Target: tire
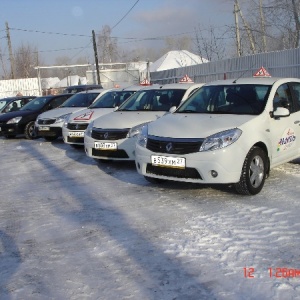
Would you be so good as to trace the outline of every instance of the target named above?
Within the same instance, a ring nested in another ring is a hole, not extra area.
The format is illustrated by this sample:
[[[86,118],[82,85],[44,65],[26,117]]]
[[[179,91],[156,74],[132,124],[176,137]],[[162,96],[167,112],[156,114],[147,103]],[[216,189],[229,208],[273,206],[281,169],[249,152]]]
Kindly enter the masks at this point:
[[[58,136],[44,136],[44,138],[45,140],[51,142],[49,141],[53,141],[59,138],[58,137]]]
[[[268,160],[267,155],[265,151],[258,147],[252,147],[248,153],[245,159],[242,170],[240,180],[239,182],[234,184],[235,189],[239,194],[248,195],[255,195],[259,193],[262,189],[267,175],[268,169]]]
[[[163,179],[156,178],[145,176],[143,177],[149,182],[153,184],[162,184],[167,181]]]
[[[28,139],[33,139],[37,138],[37,136],[35,130],[35,124],[34,126],[35,122],[34,121],[30,121],[32,122],[27,123],[25,127],[25,132],[24,130],[25,138]]]

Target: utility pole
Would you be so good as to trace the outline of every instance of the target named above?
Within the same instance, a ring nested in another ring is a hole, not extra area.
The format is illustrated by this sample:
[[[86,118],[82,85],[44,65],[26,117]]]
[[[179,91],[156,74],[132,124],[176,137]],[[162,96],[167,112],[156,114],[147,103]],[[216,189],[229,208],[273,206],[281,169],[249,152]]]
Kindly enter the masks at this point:
[[[259,7],[260,13],[261,25],[262,35],[263,51],[266,52],[267,50],[266,39],[265,22],[262,6],[262,0],[259,0]]]
[[[100,77],[99,69],[98,58],[97,48],[96,43],[95,34],[94,30],[92,30],[93,42],[94,53],[95,59],[96,68],[97,76],[97,81],[99,85],[101,84]]]
[[[241,55],[241,47],[240,34],[238,20],[238,7],[236,3],[234,5],[235,24],[236,30],[236,37],[237,53],[238,57],[242,56]]]
[[[14,79],[15,75],[14,77],[14,57],[13,57],[11,41],[10,36],[8,24],[8,22],[6,22],[6,29],[8,44],[9,53],[11,68],[11,79]]]

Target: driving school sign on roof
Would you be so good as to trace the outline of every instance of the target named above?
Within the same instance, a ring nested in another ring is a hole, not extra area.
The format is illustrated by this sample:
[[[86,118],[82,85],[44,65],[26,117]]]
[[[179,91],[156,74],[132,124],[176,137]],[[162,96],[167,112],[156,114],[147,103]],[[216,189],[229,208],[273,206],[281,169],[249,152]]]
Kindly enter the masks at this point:
[[[192,79],[186,74],[183,78],[180,79],[179,83],[194,83]]]
[[[266,69],[262,66],[253,76],[254,77],[271,77],[271,76]]]

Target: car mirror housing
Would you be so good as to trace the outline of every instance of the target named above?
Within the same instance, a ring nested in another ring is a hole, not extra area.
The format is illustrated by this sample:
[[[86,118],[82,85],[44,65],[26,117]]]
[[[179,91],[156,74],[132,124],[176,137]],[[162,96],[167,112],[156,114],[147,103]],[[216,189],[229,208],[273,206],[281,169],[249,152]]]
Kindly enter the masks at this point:
[[[289,109],[282,107],[277,107],[277,109],[273,111],[273,116],[274,118],[287,117],[291,114],[290,113]]]
[[[176,106],[172,106],[169,110],[170,113],[172,113],[178,108]]]

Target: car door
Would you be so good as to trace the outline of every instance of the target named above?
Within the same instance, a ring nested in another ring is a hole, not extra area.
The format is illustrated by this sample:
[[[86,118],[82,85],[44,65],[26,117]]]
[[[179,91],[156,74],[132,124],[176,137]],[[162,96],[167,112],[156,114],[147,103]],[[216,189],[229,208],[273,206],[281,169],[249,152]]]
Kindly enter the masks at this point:
[[[299,155],[300,123],[300,114],[299,105],[295,102],[294,90],[300,83],[290,83],[292,84],[285,83],[278,87],[276,91],[275,96],[273,100],[273,108],[275,111],[277,107],[287,107],[290,111],[290,116],[286,117],[276,118],[271,119],[271,131],[273,148],[272,151],[272,159],[274,165],[279,164],[283,162],[291,160]]]

